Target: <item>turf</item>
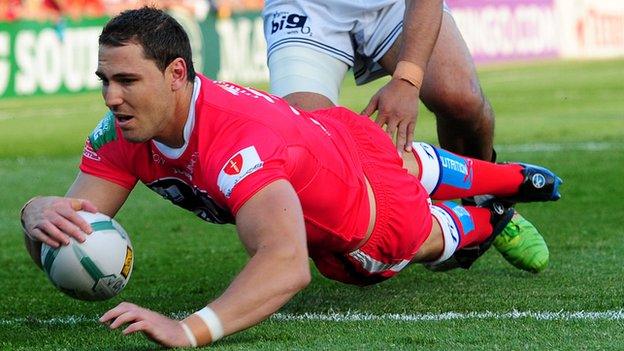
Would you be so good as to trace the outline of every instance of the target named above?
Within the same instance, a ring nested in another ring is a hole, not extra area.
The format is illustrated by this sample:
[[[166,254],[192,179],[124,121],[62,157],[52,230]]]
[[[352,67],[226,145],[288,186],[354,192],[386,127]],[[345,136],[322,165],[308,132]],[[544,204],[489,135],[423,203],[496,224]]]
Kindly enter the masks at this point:
[[[497,142],[500,160],[520,160],[549,166],[564,178],[563,198],[559,203],[522,205],[519,210],[543,231],[551,251],[551,266],[539,276],[521,272],[509,265],[492,249],[468,271],[433,273],[418,266],[411,267],[392,280],[369,288],[350,287],[324,279],[314,271],[313,282],[280,311],[282,316],[220,341],[215,348],[227,350],[314,350],[323,349],[376,350],[397,349],[466,350],[621,349],[624,344],[624,294],[621,253],[624,249],[622,218],[624,152],[624,60],[583,62],[551,62],[483,68],[480,72],[482,84],[497,113]],[[247,260],[233,227],[205,224],[189,213],[173,207],[143,187],[138,187],[117,217],[131,235],[136,253],[135,269],[129,284],[119,297],[100,303],[77,302],[59,294],[33,264],[23,248],[18,216],[20,205],[36,194],[62,194],[73,179],[84,139],[105,111],[98,93],[0,100],[0,235],[3,241],[0,250],[0,349],[77,350],[152,350],[156,346],[141,335],[126,337],[97,323],[97,317],[124,299],[169,315],[180,316],[196,310],[219,294]],[[350,80],[345,83],[342,103],[360,111],[383,81],[357,89]],[[614,312],[617,317],[561,317],[555,318],[507,317],[515,311],[573,314],[577,312]],[[420,114],[416,138],[435,142],[433,118],[424,109]],[[305,318],[305,313],[338,316],[334,321]],[[378,320],[348,320],[348,315],[374,315]],[[443,319],[448,312],[482,317]],[[290,315],[302,320],[287,320]],[[383,317],[394,313],[398,318]],[[404,320],[415,315],[417,320]]]

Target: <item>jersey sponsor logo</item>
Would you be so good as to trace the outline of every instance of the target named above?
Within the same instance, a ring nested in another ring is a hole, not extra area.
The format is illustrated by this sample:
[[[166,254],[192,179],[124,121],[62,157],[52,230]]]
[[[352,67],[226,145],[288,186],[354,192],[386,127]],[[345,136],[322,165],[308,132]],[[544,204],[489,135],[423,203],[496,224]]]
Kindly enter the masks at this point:
[[[448,206],[457,216],[461,224],[465,235],[474,230],[475,226],[474,222],[468,211],[463,207],[451,201],[447,201],[443,204]]]
[[[97,152],[101,147],[110,142],[116,140],[115,120],[113,114],[109,111],[104,118],[98,124],[89,137],[89,141],[93,150]]]
[[[234,223],[234,219],[231,213],[226,209],[218,205],[207,192],[196,187],[190,185],[178,178],[170,177],[159,179],[151,183],[147,184],[148,187],[176,205],[194,213],[203,220],[213,223],[221,224],[226,223]]]
[[[99,155],[94,151],[89,140],[87,140],[85,146],[83,150],[83,156],[94,161],[101,161],[101,159]]]
[[[199,156],[199,152],[195,151],[191,156],[189,162],[183,167],[185,168],[179,168],[175,167],[171,169],[174,174],[179,174],[184,176],[188,178],[188,179],[192,181],[194,172],[194,168],[198,160]]]
[[[459,156],[441,149],[439,149],[438,152],[440,160],[440,165],[442,166],[441,173],[442,176],[441,183],[447,185],[462,189],[470,189],[472,185],[473,172],[472,165],[472,161],[463,158]]]
[[[249,175],[262,168],[263,167],[263,163],[259,156],[255,147],[254,146],[250,146],[238,152],[227,161],[219,173],[217,180],[218,187],[225,197],[229,198],[235,185]]]
[[[308,19],[308,16],[298,14],[294,13],[290,14],[287,12],[277,12],[273,14],[271,22],[271,34],[274,34],[279,31],[286,30],[286,34],[295,34],[299,33],[304,34],[310,34],[311,30],[310,26],[305,26]]]

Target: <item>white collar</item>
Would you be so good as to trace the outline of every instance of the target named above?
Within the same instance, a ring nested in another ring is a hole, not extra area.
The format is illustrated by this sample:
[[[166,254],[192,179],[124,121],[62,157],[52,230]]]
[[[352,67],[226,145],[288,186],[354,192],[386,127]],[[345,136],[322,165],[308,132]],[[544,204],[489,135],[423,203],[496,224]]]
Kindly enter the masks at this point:
[[[194,126],[195,116],[195,107],[196,103],[200,90],[201,86],[201,82],[200,78],[196,75],[194,82],[193,92],[189,111],[187,119],[183,131],[184,143],[181,147],[177,148],[173,148],[166,145],[155,140],[152,141],[156,148],[165,156],[170,159],[177,159],[183,154],[187,147],[190,139],[190,135],[192,131]]]

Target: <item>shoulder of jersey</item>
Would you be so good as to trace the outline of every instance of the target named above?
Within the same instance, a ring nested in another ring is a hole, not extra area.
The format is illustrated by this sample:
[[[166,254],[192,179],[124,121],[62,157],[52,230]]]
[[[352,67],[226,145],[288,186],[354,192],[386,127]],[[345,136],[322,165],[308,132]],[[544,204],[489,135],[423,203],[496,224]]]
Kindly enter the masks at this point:
[[[117,134],[115,126],[115,119],[112,113],[109,111],[99,123],[88,137],[90,144],[94,151],[98,151],[102,147],[108,143],[113,141],[117,139]]]

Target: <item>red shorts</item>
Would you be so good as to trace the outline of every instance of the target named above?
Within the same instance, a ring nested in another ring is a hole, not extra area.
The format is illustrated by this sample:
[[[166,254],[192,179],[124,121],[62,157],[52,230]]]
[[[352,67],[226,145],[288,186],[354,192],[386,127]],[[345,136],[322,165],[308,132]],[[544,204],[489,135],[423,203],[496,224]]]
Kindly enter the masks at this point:
[[[416,177],[409,174],[402,166],[402,161],[389,137],[374,123],[367,118],[359,116],[355,119],[345,116],[345,122],[357,144],[364,172],[373,190],[376,203],[376,218],[373,232],[365,244],[355,251],[344,253],[323,253],[312,258],[320,272],[328,278],[355,285],[368,285],[383,281],[395,275],[410,262],[424,241],[428,238],[432,225],[432,220],[429,204],[428,194]]]

